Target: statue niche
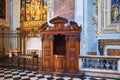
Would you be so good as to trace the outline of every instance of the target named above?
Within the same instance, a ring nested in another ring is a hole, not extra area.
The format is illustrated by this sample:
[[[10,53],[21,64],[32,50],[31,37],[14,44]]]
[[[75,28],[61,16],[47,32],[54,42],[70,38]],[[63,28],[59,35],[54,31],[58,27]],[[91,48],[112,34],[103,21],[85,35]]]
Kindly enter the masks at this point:
[[[78,59],[79,61],[80,47],[80,37],[81,27],[78,26],[77,23],[76,23],[72,21],[71,20],[69,24],[68,25],[68,20],[64,18],[60,17],[57,17],[55,18],[51,20],[50,19],[50,23],[54,25],[53,27],[52,27],[46,23],[39,27],[40,32],[41,30],[42,36],[42,72],[45,72],[50,73],[48,72],[55,74],[59,73],[60,74],[67,74],[74,75],[79,73],[79,63]]]

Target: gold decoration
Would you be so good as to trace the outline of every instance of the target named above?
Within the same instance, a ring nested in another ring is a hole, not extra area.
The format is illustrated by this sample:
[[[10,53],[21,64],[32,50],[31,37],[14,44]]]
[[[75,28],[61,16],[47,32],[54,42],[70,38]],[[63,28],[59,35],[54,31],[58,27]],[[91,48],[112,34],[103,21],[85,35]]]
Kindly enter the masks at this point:
[[[38,29],[38,27],[45,23],[47,20],[47,6],[45,4],[46,2],[42,0],[43,1],[35,0],[22,0],[21,9],[21,25],[20,30],[27,31],[25,30],[30,31],[32,31],[34,29],[36,32]]]
[[[93,15],[92,18],[93,22],[94,20],[94,25],[96,25],[96,28],[95,31],[97,37],[100,33],[98,31],[98,21]]]
[[[27,3],[25,9],[26,7],[25,11],[26,9],[26,21],[36,20],[34,21],[38,20],[42,20],[46,19],[47,15],[46,17],[47,13],[47,7],[42,4],[45,4],[36,0],[31,0],[31,2]]]
[[[96,26],[95,33],[97,37],[102,33],[99,31],[98,24],[98,20],[96,17],[92,16],[92,20],[95,26]],[[98,17],[98,0],[96,0],[93,4],[95,7],[95,12],[97,17]]]
[[[95,10],[97,17],[98,15],[98,0],[95,0],[97,1],[92,4],[94,5],[96,10]]]

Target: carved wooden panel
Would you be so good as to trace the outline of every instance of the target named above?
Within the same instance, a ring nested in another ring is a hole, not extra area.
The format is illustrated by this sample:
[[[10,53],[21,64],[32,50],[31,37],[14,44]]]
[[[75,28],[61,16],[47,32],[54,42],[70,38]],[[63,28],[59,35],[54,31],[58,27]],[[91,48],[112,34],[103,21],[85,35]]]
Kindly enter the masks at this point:
[[[78,45],[77,47],[77,40],[71,39],[73,40],[68,40],[67,45],[68,50],[66,55],[67,57],[67,63],[66,61],[68,68],[67,66],[67,71],[71,73],[74,73],[78,71],[78,56],[77,58],[78,54],[77,52],[79,47]]]
[[[68,72],[73,73],[71,72],[75,73],[76,71],[76,64],[77,66],[76,61],[76,57],[69,57],[69,62],[68,67],[69,65],[68,70]]]
[[[57,72],[65,72],[65,56],[59,55],[60,56],[55,55],[54,58],[54,71]]]
[[[44,40],[44,48],[47,49],[47,48],[50,49],[50,41],[46,40]]]
[[[46,71],[50,71],[50,67],[51,69],[50,64],[50,58],[45,57],[44,60],[43,69]]]
[[[52,63],[50,62],[52,62],[51,49],[51,40],[44,40],[43,43],[43,57],[42,55],[43,59],[43,70],[47,71],[51,71],[52,69]]]

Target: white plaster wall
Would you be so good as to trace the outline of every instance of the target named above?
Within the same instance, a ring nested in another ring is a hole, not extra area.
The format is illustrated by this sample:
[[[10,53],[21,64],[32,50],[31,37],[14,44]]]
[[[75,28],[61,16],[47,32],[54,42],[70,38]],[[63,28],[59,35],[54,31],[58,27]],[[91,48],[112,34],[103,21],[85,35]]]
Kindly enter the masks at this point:
[[[26,53],[28,54],[32,51],[36,50],[38,52],[36,52],[40,58],[41,56],[42,58],[42,44],[41,37],[29,37],[31,38],[27,38],[26,43],[27,41],[26,46]]]
[[[83,26],[83,0],[75,0],[75,8],[74,11],[75,9],[74,13],[75,11],[74,15],[75,13],[74,17],[75,15],[75,20],[78,24],[79,25]]]

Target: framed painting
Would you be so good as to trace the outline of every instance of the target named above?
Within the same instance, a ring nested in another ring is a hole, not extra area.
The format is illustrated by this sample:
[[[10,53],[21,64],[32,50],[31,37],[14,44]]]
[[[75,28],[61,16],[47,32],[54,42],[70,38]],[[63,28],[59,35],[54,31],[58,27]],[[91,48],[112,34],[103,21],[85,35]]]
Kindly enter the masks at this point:
[[[120,31],[120,0],[99,0],[98,4],[99,3],[101,3],[97,5],[99,5],[98,8],[98,26],[101,33],[119,33]]]
[[[2,19],[6,19],[6,0],[0,0],[0,18]]]
[[[112,0],[111,3],[111,23],[120,23],[120,0]]]
[[[8,10],[9,4],[9,0],[0,0],[0,25],[8,26],[8,18],[9,10],[8,12],[9,8]]]

